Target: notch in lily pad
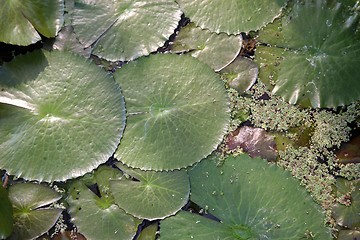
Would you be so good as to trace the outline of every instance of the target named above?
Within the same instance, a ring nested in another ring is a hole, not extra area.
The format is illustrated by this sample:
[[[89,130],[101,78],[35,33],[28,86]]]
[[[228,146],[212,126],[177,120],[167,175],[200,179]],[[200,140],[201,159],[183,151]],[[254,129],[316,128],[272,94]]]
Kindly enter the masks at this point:
[[[184,168],[198,162],[215,150],[222,139],[227,129],[229,121],[229,109],[227,96],[223,82],[209,66],[190,56],[171,54],[156,54],[136,60],[125,65],[114,73],[115,79],[121,84],[126,103],[127,113],[127,125],[120,145],[115,153],[115,157],[127,166],[144,170],[153,170],[158,171]]]

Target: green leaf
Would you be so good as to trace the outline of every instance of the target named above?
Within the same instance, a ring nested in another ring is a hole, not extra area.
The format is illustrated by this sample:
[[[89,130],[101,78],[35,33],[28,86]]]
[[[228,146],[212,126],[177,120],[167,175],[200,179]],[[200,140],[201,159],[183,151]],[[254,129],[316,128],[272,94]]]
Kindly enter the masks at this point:
[[[158,224],[151,224],[142,230],[139,235],[138,240],[156,240],[156,235],[158,228]]]
[[[35,51],[26,55],[16,57],[12,62],[4,64],[0,71],[0,168],[6,169],[11,174],[26,178],[46,181],[63,180],[83,175],[107,160],[114,152],[119,142],[125,123],[125,112],[124,101],[119,88],[111,76],[106,74],[103,70],[81,57],[69,53],[56,51],[50,52]]]
[[[103,194],[99,197],[90,190],[81,180],[77,180],[70,186],[69,195],[67,200],[70,206],[70,210],[69,211],[72,218],[71,221],[76,224],[78,229],[88,240],[95,239],[111,240],[115,239],[132,240],[136,233],[137,227],[140,222],[139,220],[127,214],[115,204],[112,196]],[[119,170],[112,169],[110,175],[113,176],[118,174],[114,172]]]
[[[236,157],[228,157],[222,166],[217,166],[218,159],[214,157],[203,160],[189,172],[191,187],[191,200],[204,208],[205,212],[214,216],[222,222],[218,222],[201,216],[192,217],[189,213],[180,213],[161,222],[161,239],[173,239],[173,235],[178,239],[188,239],[190,234],[196,239],[300,239],[312,235],[317,239],[331,239],[330,230],[323,225],[324,216],[320,208],[309,195],[289,173],[274,165],[269,165],[266,161],[259,159],[252,159],[246,155],[240,155]],[[219,236],[210,234],[218,231]],[[191,232],[195,227],[196,231]]]
[[[242,57],[238,57],[229,65],[224,68],[220,71],[221,77],[227,81],[228,85],[236,90],[240,93],[242,93],[250,89],[255,83],[257,79],[258,75],[258,69],[257,64],[250,60],[246,58]]]
[[[251,0],[244,0],[240,1],[236,0],[229,0],[225,1],[221,0],[177,0],[181,8],[184,12],[186,16],[190,18],[194,23],[204,29],[208,29],[213,32],[219,33],[224,32],[228,34],[238,34],[242,32],[248,32],[252,30],[256,30],[268,23],[273,21],[280,14],[281,10],[286,4],[287,0],[259,0],[255,1]]]
[[[183,53],[188,54],[194,57],[207,64],[216,71],[219,71],[231,63],[239,53],[242,46],[242,39],[241,35],[235,36],[229,36],[224,33],[217,34],[200,28],[196,27],[194,23],[191,23],[181,29],[177,36],[171,49],[171,52],[178,53]]]
[[[174,214],[178,211],[187,203],[190,191],[190,185],[188,176],[186,171],[159,172],[151,171],[143,171],[136,169],[131,169],[122,164],[117,164],[119,168],[123,170],[127,174],[136,179],[136,181],[130,179],[124,178],[120,180],[110,182],[111,190],[117,205],[128,213],[138,218],[153,220],[163,218]]]
[[[189,56],[170,54],[159,54],[145,57],[124,66],[114,74],[117,81],[121,84],[125,98],[127,110],[127,125],[120,146],[115,153],[115,157],[128,166],[145,170],[172,170],[186,167],[195,163],[211,153],[221,141],[229,123],[228,102],[224,86],[218,76],[205,64]]]
[[[181,12],[177,4],[172,0],[158,0],[155,2],[151,0],[142,1],[138,0],[114,1],[108,0],[104,1],[96,0],[92,1],[76,0],[73,18],[73,24],[75,32],[78,36],[81,42],[87,47],[94,46],[93,54],[105,59],[112,61],[120,60],[125,61],[132,60],[143,55],[147,55],[163,45],[165,42],[174,31],[177,26],[181,16]]]
[[[51,208],[45,207],[57,201],[62,197],[56,192],[47,186],[33,183],[18,183],[20,184],[15,184],[9,187],[9,197],[14,209],[14,231],[10,238],[11,239],[32,239],[37,237],[48,231],[56,222],[63,210],[61,209]]]
[[[0,38],[0,42],[3,42],[16,45],[29,45],[38,41],[41,40],[40,34],[46,37],[54,37],[60,29],[63,23],[64,0],[45,1],[41,0],[26,1],[18,0],[0,0],[0,32],[1,30]]]
[[[265,73],[261,78],[273,78],[275,85],[273,92],[281,96],[287,101],[294,104],[300,102],[310,102],[313,107],[334,107],[347,104],[360,99],[360,84],[358,67],[360,63],[359,48],[360,50],[359,13],[352,8],[356,2],[352,1],[318,0],[320,1],[296,1],[289,8],[284,17],[260,31],[258,40],[271,45],[267,47],[262,47],[256,50],[256,61],[261,65],[260,74],[263,70],[263,66],[274,65],[275,74]],[[268,60],[268,55],[272,55],[274,60]]]
[[[7,190],[0,185],[0,239],[4,239],[8,237],[11,233],[13,229],[13,221],[14,223],[13,216],[13,211],[11,203],[9,199],[8,192]]]

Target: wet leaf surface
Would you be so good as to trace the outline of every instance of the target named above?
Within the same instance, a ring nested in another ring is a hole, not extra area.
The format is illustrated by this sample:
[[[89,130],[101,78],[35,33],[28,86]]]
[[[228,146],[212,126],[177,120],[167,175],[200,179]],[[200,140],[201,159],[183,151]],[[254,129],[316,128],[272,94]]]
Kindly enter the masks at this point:
[[[344,163],[360,163],[360,135],[358,135],[354,137],[348,142],[342,144],[340,148],[336,153],[336,155],[339,160],[339,162]]]

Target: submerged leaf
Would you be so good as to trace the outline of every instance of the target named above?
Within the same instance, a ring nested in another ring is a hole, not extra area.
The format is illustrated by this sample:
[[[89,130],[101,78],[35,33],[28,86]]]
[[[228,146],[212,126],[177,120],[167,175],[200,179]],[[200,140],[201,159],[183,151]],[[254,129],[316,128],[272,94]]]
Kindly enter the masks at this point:
[[[256,60],[260,65],[260,78],[266,82],[270,79],[275,85],[273,92],[281,96],[287,101],[293,104],[310,102],[313,107],[334,107],[348,104],[360,98],[360,84],[358,67],[360,63],[359,49],[360,49],[359,13],[352,9],[356,1],[337,1],[333,0],[305,1],[298,0],[293,3],[286,14],[280,19],[269,25],[259,32],[259,41],[271,45],[258,47],[256,53]]]
[[[127,113],[127,126],[121,143],[114,156],[128,166],[145,170],[172,170],[186,167],[195,163],[211,153],[221,141],[229,123],[228,102],[223,83],[210,67],[194,58],[189,56],[170,54],[160,54],[145,57],[124,66],[115,73],[115,79],[121,84],[126,101]]]
[[[153,220],[167,217],[174,214],[178,211],[187,203],[190,191],[190,185],[188,176],[186,171],[159,172],[151,171],[142,171],[138,169],[131,169],[122,164],[118,164],[119,168],[123,170],[127,174],[136,179],[135,181],[131,179],[123,178],[120,180],[111,181],[110,184],[112,193],[118,206],[125,210],[128,213],[139,218]]]
[[[324,216],[320,208],[303,188],[299,188],[299,182],[292,178],[291,174],[274,165],[270,165],[265,161],[258,159],[252,159],[246,155],[240,155],[236,157],[228,157],[222,166],[217,166],[218,161],[215,157],[203,160],[189,172],[191,187],[191,200],[203,208],[208,213],[216,217],[220,222],[186,212],[181,212],[174,216],[161,221],[160,234],[162,240],[173,239],[188,239],[192,237],[196,239],[285,239],[301,239],[311,235],[319,239],[331,239],[330,230],[323,225]]]
[[[46,37],[54,37],[61,28],[63,21],[64,1],[62,0],[45,1],[41,0],[26,1],[18,0],[0,0],[0,32],[1,30],[0,38],[0,42],[3,42],[15,45],[29,45],[38,41],[41,40],[40,34]]]
[[[235,36],[229,36],[223,33],[219,34],[213,33],[207,30],[203,30],[192,23],[182,28],[178,34],[171,49],[171,52],[188,54],[196,58],[212,67],[215,71],[219,71],[231,63],[239,53],[242,46],[242,39],[241,35]]]
[[[181,12],[177,4],[172,0],[158,0],[154,2],[153,0],[128,0],[124,1],[98,0],[89,1],[83,0],[76,0],[73,18],[73,24],[75,32],[86,48],[93,46],[93,54],[110,61],[128,61],[144,55],[147,55],[163,45],[176,28],[181,16]]]
[[[56,222],[60,215],[63,209],[60,209],[45,207],[59,200],[61,196],[51,188],[43,185],[32,183],[20,183],[10,186],[9,191],[9,197],[14,209],[14,231],[10,238],[11,239],[32,239],[37,237],[48,231]]]
[[[63,180],[83,175],[107,160],[114,152],[119,142],[125,123],[125,112],[124,101],[119,88],[111,76],[107,75],[103,70],[81,57],[65,52],[54,51],[50,52],[35,51],[26,55],[16,57],[12,62],[6,63],[0,70],[0,168],[6,169],[10,174],[25,177],[23,178],[48,181]]]
[[[177,0],[177,1],[187,17],[188,17],[197,25],[201,27],[217,33],[224,32],[228,34],[238,34],[242,32],[248,32],[252,30],[256,30],[268,23],[271,22],[280,14],[281,10],[286,4],[287,0],[259,0],[255,1],[251,0],[225,0],[227,1],[219,0]]]

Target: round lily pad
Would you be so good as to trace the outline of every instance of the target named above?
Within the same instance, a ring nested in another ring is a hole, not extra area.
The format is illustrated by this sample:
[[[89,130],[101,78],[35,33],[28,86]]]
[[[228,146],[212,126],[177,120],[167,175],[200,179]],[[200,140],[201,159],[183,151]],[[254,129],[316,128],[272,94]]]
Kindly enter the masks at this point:
[[[125,123],[125,112],[124,101],[119,88],[111,76],[84,58],[70,53],[56,51],[52,52],[36,51],[29,54],[17,57],[11,63],[5,63],[0,71],[0,168],[6,169],[8,173],[30,179],[44,181],[64,180],[83,175],[107,160],[114,152],[119,142]]]
[[[221,166],[217,166],[219,159],[214,157],[203,160],[189,172],[191,187],[191,200],[203,208],[205,212],[214,216],[218,221],[201,216],[186,212],[181,212],[174,216],[161,221],[160,231],[161,239],[183,239],[190,239],[190,235],[195,239],[203,240],[210,239],[307,239],[312,235],[319,239],[332,239],[330,230],[324,226],[324,215],[320,207],[314,201],[304,188],[300,187],[298,182],[287,172],[275,165],[270,165],[262,159],[253,159],[244,154],[236,157],[228,157]]]
[[[119,168],[127,174],[136,179],[135,181],[131,179],[123,178],[120,180],[114,180],[110,182],[111,191],[115,199],[116,204],[130,214],[138,218],[153,220],[167,217],[174,214],[178,211],[187,203],[190,191],[190,185],[188,176],[185,170],[179,171],[177,170],[168,172],[142,171],[138,169],[132,169],[128,168],[122,164],[118,164]]]
[[[10,238],[11,239],[33,239],[45,233],[55,224],[63,209],[50,208],[46,206],[59,200],[62,197],[56,192],[47,186],[33,183],[20,183],[11,186],[9,189],[9,198],[13,206],[14,212],[14,230]]]
[[[16,45],[29,45],[38,41],[41,40],[40,34],[46,37],[54,37],[60,29],[63,23],[64,1],[62,0],[46,1],[39,0],[33,1],[11,0],[12,1],[2,0],[0,2],[1,7],[0,10],[0,27],[1,31],[0,38],[0,42],[3,42]]]
[[[212,67],[215,71],[219,71],[231,63],[239,53],[241,49],[242,45],[242,39],[241,35],[235,36],[228,36],[227,34],[223,33],[218,34],[196,27],[194,23],[191,23],[186,26],[182,28],[176,37],[173,46],[172,44],[171,52],[188,54],[196,58]]]
[[[360,84],[358,67],[360,63],[359,51],[360,47],[359,14],[355,9],[356,1],[294,1],[281,19],[267,26],[259,32],[259,40],[270,45],[258,47],[256,54],[256,60],[260,65],[260,78],[266,82],[269,78],[275,85],[272,92],[281,96],[290,103],[309,103],[314,107],[334,107],[347,104],[360,99]]]
[[[73,24],[75,32],[80,40],[87,48],[93,46],[93,54],[110,61],[128,61],[136,58],[140,56],[147,55],[163,45],[176,28],[181,17],[181,11],[175,1],[171,0],[158,0],[155,2],[152,0],[129,0],[125,1],[99,0],[88,1],[84,0],[76,0],[73,16]]]
[[[127,125],[120,145],[114,156],[125,164],[133,168],[139,168],[143,170],[153,170],[157,171],[179,169],[192,165],[211,153],[220,143],[227,128],[229,120],[229,112],[228,101],[223,83],[209,66],[190,56],[170,54],[159,54],[139,59],[124,66],[115,72],[114,76],[122,87],[127,109]]]
[[[184,12],[186,16],[190,18],[194,23],[202,28],[218,33],[223,32],[230,34],[238,34],[242,32],[248,32],[252,30],[256,30],[268,23],[273,21],[281,13],[281,9],[285,6],[287,0],[259,0],[255,1],[251,0],[225,0],[227,1],[219,0],[178,0],[179,5]]]

